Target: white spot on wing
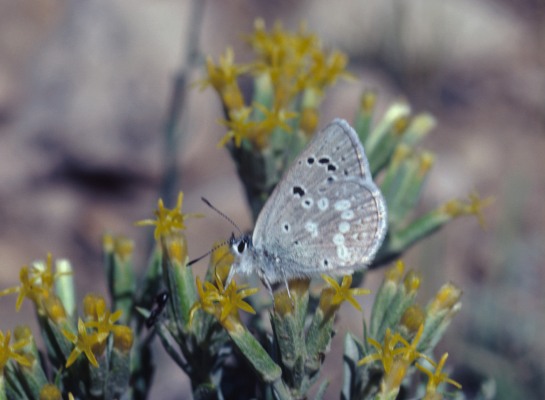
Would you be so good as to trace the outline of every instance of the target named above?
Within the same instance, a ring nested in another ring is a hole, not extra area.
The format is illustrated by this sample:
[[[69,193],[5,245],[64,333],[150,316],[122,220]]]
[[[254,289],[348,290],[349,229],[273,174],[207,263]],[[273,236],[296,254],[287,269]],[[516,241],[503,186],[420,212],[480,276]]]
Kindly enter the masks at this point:
[[[348,209],[341,213],[341,218],[345,220],[349,220],[353,218],[355,214],[354,213],[352,210]]]
[[[318,236],[318,226],[315,222],[309,221],[305,224],[305,229],[310,233],[313,238]]]
[[[318,208],[322,211],[326,210],[328,208],[329,204],[329,200],[326,198],[320,198],[317,203]]]
[[[333,235],[333,243],[338,246],[344,245],[344,236],[340,233],[335,233],[337,234]]]
[[[350,208],[351,204],[349,200],[343,199],[344,200],[339,200],[336,202],[335,202],[334,206],[336,210],[341,211],[347,210]]]
[[[344,233],[348,232],[350,229],[350,224],[348,222],[344,221],[343,221],[341,222],[340,222],[338,227],[339,231],[339,232]]]
[[[348,249],[343,245],[339,245],[341,246],[337,246],[337,255],[341,260],[346,261],[349,259],[350,255],[350,253]]]

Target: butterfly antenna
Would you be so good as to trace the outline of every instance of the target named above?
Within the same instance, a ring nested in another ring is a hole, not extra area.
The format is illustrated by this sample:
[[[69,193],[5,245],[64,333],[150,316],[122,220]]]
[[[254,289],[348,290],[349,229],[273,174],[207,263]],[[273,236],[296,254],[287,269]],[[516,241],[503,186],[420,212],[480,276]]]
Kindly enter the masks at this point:
[[[216,212],[225,219],[233,225],[238,231],[242,236],[243,233],[233,220],[221,211],[219,210],[209,202],[206,198],[202,197],[201,196],[202,201],[209,207]]]
[[[192,260],[188,262],[187,266],[189,267],[190,266],[201,260],[212,253],[219,248],[224,246],[228,244],[228,241],[223,241],[204,254],[195,259]]]

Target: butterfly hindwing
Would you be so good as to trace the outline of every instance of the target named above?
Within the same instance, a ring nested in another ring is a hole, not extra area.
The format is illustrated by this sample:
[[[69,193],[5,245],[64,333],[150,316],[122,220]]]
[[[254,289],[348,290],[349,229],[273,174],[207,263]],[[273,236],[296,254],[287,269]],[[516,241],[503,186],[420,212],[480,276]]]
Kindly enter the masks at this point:
[[[253,235],[253,240],[256,252],[266,250],[280,258],[282,264],[291,263],[300,276],[315,272],[346,272],[369,263],[380,246],[386,230],[386,210],[384,200],[372,179],[363,149],[354,131],[345,121],[336,120],[318,133],[293,163],[273,192],[259,215]]]

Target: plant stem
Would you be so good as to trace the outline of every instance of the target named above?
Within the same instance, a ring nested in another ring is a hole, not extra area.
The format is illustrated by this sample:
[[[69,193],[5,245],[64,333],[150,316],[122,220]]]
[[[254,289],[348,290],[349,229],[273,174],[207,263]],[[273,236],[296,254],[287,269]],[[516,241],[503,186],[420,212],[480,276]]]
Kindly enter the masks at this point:
[[[178,183],[180,178],[177,170],[178,150],[178,141],[182,134],[181,121],[187,93],[186,87],[189,73],[199,63],[199,37],[205,2],[201,0],[194,0],[192,3],[192,11],[188,23],[186,52],[183,55],[183,61],[174,78],[173,86],[170,99],[168,112],[165,120],[164,131],[164,167],[163,180],[161,184],[160,194],[165,203],[169,204],[175,201],[177,194]]]

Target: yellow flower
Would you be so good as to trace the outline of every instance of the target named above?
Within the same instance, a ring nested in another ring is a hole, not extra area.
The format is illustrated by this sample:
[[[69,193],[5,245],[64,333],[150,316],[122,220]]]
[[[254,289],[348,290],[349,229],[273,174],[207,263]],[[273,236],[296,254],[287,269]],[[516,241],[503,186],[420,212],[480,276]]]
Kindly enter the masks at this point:
[[[54,281],[54,275],[52,269],[52,257],[51,253],[48,253],[46,259],[44,268],[33,267],[33,277],[36,282],[40,283],[43,288],[48,291],[52,288]]]
[[[368,342],[377,350],[376,353],[368,355],[359,361],[357,365],[362,365],[374,361],[380,360],[383,366],[384,376],[381,385],[381,393],[387,394],[392,393],[397,393],[407,371],[411,364],[417,359],[422,358],[432,362],[430,358],[416,350],[423,332],[424,326],[421,324],[411,343],[407,342],[399,333],[392,334],[389,328],[386,330],[383,345],[372,338],[368,338]]]
[[[121,317],[123,311],[119,310],[112,314],[106,305],[106,302],[103,297],[89,294],[84,297],[84,311],[86,315],[90,320],[84,324],[87,327],[95,328],[98,333],[109,333],[114,327],[115,322]]]
[[[396,349],[396,345],[400,342],[401,337],[398,333],[392,334],[389,328],[387,328],[384,338],[384,343],[381,344],[372,338],[368,338],[368,342],[378,351],[361,359],[358,363],[359,366],[374,361],[380,360],[383,366],[383,371],[387,374],[390,372],[396,356],[403,352],[403,349]]]
[[[447,310],[451,310],[456,308],[459,302],[462,295],[462,290],[451,283],[445,283],[439,290],[434,298],[427,307],[427,313],[430,315],[441,312]]]
[[[201,309],[206,312],[217,316],[216,310],[217,310],[215,303],[219,300],[220,294],[218,288],[209,282],[204,282],[204,286],[199,277],[196,277],[196,281],[197,291],[199,296],[199,300],[193,304],[190,310],[189,320],[190,326],[193,320],[195,312],[199,309]]]
[[[93,348],[104,341],[109,334],[105,332],[88,334],[87,329],[82,319],[78,319],[78,334],[76,335],[66,329],[62,329],[63,335],[71,342],[75,345],[75,346],[68,358],[66,362],[66,368],[70,367],[74,363],[81,353],[84,353],[89,361],[94,367],[98,368],[99,366],[98,362],[93,351]]]
[[[62,302],[60,298],[54,294],[52,292],[48,297],[43,300],[43,306],[47,316],[56,323],[60,323],[62,321],[66,320],[66,311]]]
[[[235,110],[229,110],[229,120],[221,120],[219,122],[227,127],[228,131],[218,144],[218,146],[223,146],[233,139],[235,147],[240,147],[243,139],[248,140],[258,148],[263,148],[267,145],[270,134],[277,128],[282,129],[288,133],[292,130],[286,121],[294,118],[299,114],[284,109],[280,107],[275,107],[271,110],[256,102],[253,107],[245,107]],[[255,109],[262,115],[259,121],[250,119]]]
[[[41,298],[47,296],[48,292],[43,290],[40,286],[34,284],[33,280],[30,273],[30,268],[26,265],[21,268],[20,273],[20,281],[22,285],[6,289],[0,292],[0,296],[3,296],[14,293],[19,293],[16,302],[16,311],[20,311],[19,310],[25,297],[29,298],[32,301],[36,304],[41,304]]]
[[[23,266],[20,271],[20,286],[10,288],[0,291],[0,297],[3,296],[14,293],[19,293],[16,303],[16,310],[19,310],[25,297],[33,301],[40,313],[43,311],[42,301],[48,297],[52,288],[53,288],[54,280],[65,273],[59,274],[54,274],[52,270],[52,254],[48,252],[45,264],[42,267],[38,266]]]
[[[416,304],[411,304],[403,313],[400,321],[400,325],[406,329],[410,333],[417,332],[426,319],[426,315],[420,306]]]
[[[206,61],[208,77],[197,82],[202,90],[210,85],[215,89],[220,96],[227,110],[236,110],[244,107],[244,100],[239,86],[237,80],[238,76],[246,72],[248,68],[247,66],[237,65],[234,62],[234,54],[232,48],[227,48],[225,55],[220,57],[218,66],[215,64],[209,56]]]
[[[244,137],[248,139],[257,149],[262,149],[266,147],[269,142],[270,135],[277,129],[280,129],[291,134],[292,129],[290,125],[285,121],[295,118],[299,113],[289,111],[279,106],[274,106],[271,110],[258,103],[253,104],[254,110],[259,113],[258,121],[249,123],[248,128]]]
[[[213,250],[210,257],[209,267],[217,277],[221,279],[222,282],[225,282],[230,271],[232,265],[234,261],[234,256],[230,251],[229,247],[225,245],[225,242],[216,242],[213,246]]]
[[[252,314],[256,313],[254,309],[245,301],[243,299],[258,292],[258,288],[246,288],[248,285],[244,285],[237,288],[236,282],[232,280],[228,287],[224,289],[222,281],[218,279],[216,282],[221,294],[219,301],[221,307],[220,322],[225,321],[227,317],[233,317],[238,320],[239,319],[238,308]]]
[[[350,288],[352,281],[352,275],[347,275],[342,278],[341,286],[338,284],[336,280],[326,275],[322,274],[322,278],[336,291],[330,301],[333,306],[339,305],[346,301],[353,305],[357,310],[362,311],[361,307],[354,297],[357,296],[371,293],[371,291],[367,289],[359,288]]]
[[[222,100],[226,108],[229,112],[238,110],[243,109],[245,105],[243,96],[240,88],[237,83],[233,83],[226,86],[225,87],[220,94]]]
[[[431,359],[424,354],[417,351],[417,347],[418,345],[424,330],[424,325],[420,325],[420,326],[416,334],[410,344],[400,335],[399,338],[399,342],[401,342],[403,346],[399,348],[399,352],[406,361],[410,364],[419,358],[423,358],[431,362]]]
[[[428,396],[433,399],[433,395],[437,393],[438,386],[444,382],[448,383],[454,386],[459,389],[462,388],[461,384],[449,378],[446,374],[442,372],[444,365],[448,357],[448,353],[444,353],[438,364],[432,363],[435,369],[434,373],[417,363],[416,366],[421,372],[425,373],[428,377],[428,381],[426,389],[426,399]]]
[[[219,65],[215,65],[211,57],[207,57],[206,61],[208,77],[199,82],[201,89],[211,86],[218,92],[221,93],[226,85],[236,84],[237,77],[246,71],[247,67],[234,64],[234,53],[232,48],[228,47],[225,52],[225,55],[219,57]]]
[[[472,215],[476,216],[481,227],[485,228],[485,222],[483,213],[483,209],[491,204],[495,200],[491,197],[483,199],[476,193],[471,193],[467,202],[463,202],[459,200],[452,200],[446,203],[439,208],[439,211],[452,217],[456,217],[466,215]]]
[[[220,277],[216,275],[215,280],[215,285],[209,282],[205,282],[204,287],[198,276],[196,279],[197,289],[200,299],[192,307],[190,311],[190,324],[197,309],[201,309],[206,312],[215,316],[224,327],[229,330],[240,324],[240,318],[238,313],[238,309],[255,314],[255,310],[243,299],[257,292],[258,288],[246,288],[246,285],[238,287],[233,279],[226,289]]]
[[[129,353],[132,347],[134,340],[134,334],[131,328],[127,326],[123,325],[115,325],[112,329],[114,340],[114,345],[113,343],[114,348],[119,350],[127,355]]]
[[[352,77],[345,70],[348,60],[345,54],[337,51],[330,54],[327,54],[322,51],[314,51],[312,55],[312,64],[305,79],[300,83],[306,88],[312,88],[322,92],[327,86],[333,85],[339,77],[347,78]]]
[[[184,214],[181,212],[183,200],[183,192],[180,192],[178,198],[176,206],[172,209],[165,208],[162,199],[158,199],[158,209],[154,212],[156,219],[154,220],[150,219],[139,221],[135,224],[139,226],[155,225],[154,237],[157,241],[161,237],[177,233],[182,230],[186,229],[185,222],[186,219],[192,217],[203,217],[199,214]]]
[[[240,147],[243,139],[247,139],[251,140],[256,136],[255,131],[257,126],[257,122],[250,120],[250,115],[253,110],[249,107],[244,107],[237,110],[231,110],[229,113],[229,120],[220,120],[220,123],[224,125],[228,128],[228,131],[220,141],[218,147],[224,146],[231,140],[233,140],[236,147]]]
[[[30,338],[27,338],[19,340],[10,346],[11,335],[11,331],[7,331],[4,335],[4,332],[0,331],[0,375],[3,374],[4,368],[9,361],[11,359],[20,364],[29,367],[31,366],[31,360],[27,357],[19,353],[19,349],[20,350],[30,343]]]
[[[284,109],[280,107],[276,107],[271,110],[256,102],[253,106],[263,114],[263,119],[259,123],[260,127],[267,132],[271,133],[274,129],[279,128],[287,132],[291,132],[292,130],[291,126],[287,124],[286,120],[292,119],[297,117],[298,113],[289,111]]]
[[[402,260],[398,260],[395,265],[385,271],[385,281],[396,283],[400,282],[403,275],[405,269],[405,265],[403,261]]]
[[[134,241],[130,239],[121,236],[114,238],[113,243],[113,251],[121,260],[125,262],[131,259],[134,249]]]

